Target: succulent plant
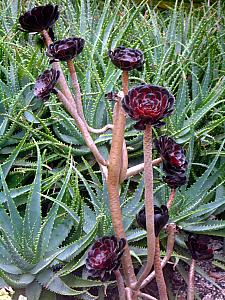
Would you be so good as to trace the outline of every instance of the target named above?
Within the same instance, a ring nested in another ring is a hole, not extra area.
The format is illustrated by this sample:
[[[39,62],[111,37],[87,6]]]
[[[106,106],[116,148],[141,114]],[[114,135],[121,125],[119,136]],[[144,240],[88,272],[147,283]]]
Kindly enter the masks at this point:
[[[96,241],[88,252],[88,256],[86,260],[86,266],[91,277],[97,277],[104,281],[109,280],[111,273],[119,268],[121,263],[121,259],[126,242],[127,240],[123,239],[118,240],[115,236],[105,236],[100,239]]]
[[[203,260],[208,260],[213,258],[213,249],[212,249],[208,247],[209,237],[201,235],[193,234],[189,234],[188,236],[188,240],[186,241],[185,242],[190,252],[193,259],[202,261]]]
[[[60,73],[58,70],[52,69],[50,70],[46,70],[40,75],[38,77],[35,84],[34,93],[35,96],[40,99],[45,100],[49,98],[51,92],[54,92],[54,87],[59,77]]]
[[[167,223],[169,219],[169,216],[167,207],[165,205],[161,205],[161,207],[154,205],[154,220],[155,234],[156,238],[159,234],[161,230]],[[145,229],[146,229],[146,220],[145,207],[143,207],[136,216],[136,220],[139,226]]]
[[[185,156],[184,151],[180,145],[175,142],[172,138],[166,136],[162,136],[157,140],[156,138],[154,141],[155,146],[163,162],[163,169],[167,175],[163,177],[164,183],[165,181],[168,185],[168,186],[174,189],[178,188],[186,183],[186,178],[185,174],[184,174],[187,168],[188,164],[187,160]]]
[[[140,50],[136,49],[127,48],[123,46],[120,46],[113,50],[115,51],[110,50],[109,49],[108,54],[111,60],[114,65],[122,70],[126,71],[130,71],[131,70],[136,69],[139,71],[141,71],[143,67],[144,61],[143,54]]]
[[[145,130],[147,124],[153,125],[159,127],[166,124],[160,120],[170,115],[173,111],[174,99],[173,95],[168,92],[165,88],[158,86],[143,84],[145,85],[140,85],[129,90],[128,94],[123,98],[122,103],[123,108],[130,117],[137,122],[134,126],[135,129],[141,130]]]
[[[34,8],[24,14],[20,16],[19,21],[21,26],[23,30],[30,32],[41,32],[42,30],[46,30],[53,26],[53,25],[57,20],[59,16],[58,5],[54,6],[50,4],[46,4],[48,5],[34,7]]]
[[[47,51],[47,55],[53,60],[66,61],[73,59],[76,56],[82,52],[85,42],[85,40],[81,38],[75,37],[73,38],[69,38],[62,40],[57,41],[52,44],[50,44]]]

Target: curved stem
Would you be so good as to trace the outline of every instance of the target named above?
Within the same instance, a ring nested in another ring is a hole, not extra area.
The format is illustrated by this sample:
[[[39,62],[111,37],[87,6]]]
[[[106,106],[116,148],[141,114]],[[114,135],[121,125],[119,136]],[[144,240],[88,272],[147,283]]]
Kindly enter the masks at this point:
[[[160,244],[159,237],[157,237],[155,243],[155,252],[154,265],[156,280],[158,288],[160,300],[168,300],[167,291],[166,286],[162,269],[161,265],[160,254]]]
[[[167,204],[167,208],[170,209],[173,203],[175,197],[176,191],[176,189],[171,189],[171,191]]]
[[[144,299],[146,299],[149,300],[147,299],[152,300],[158,300],[156,298],[147,294],[140,292],[137,294]]]
[[[110,210],[112,218],[112,222],[115,233],[118,238],[126,238],[123,223],[122,213],[120,205],[120,188],[119,183],[120,173],[122,154],[122,148],[123,144],[124,134],[126,119],[125,114],[123,110],[120,101],[115,104],[114,111],[116,118],[113,118],[112,143],[110,151],[109,159],[108,174],[107,184],[109,196]],[[124,253],[122,257],[122,261],[126,285],[129,286],[136,281],[130,253],[129,249],[127,244],[126,244]],[[123,83],[123,90],[126,94],[128,90],[128,72],[123,73],[122,81]]]
[[[151,125],[147,125],[144,134],[144,139],[143,143],[144,145],[144,170],[145,192],[145,204],[146,218],[147,240],[147,262],[146,266],[137,283],[133,289],[138,290],[144,280],[150,272],[154,261],[155,249],[155,243],[154,220],[154,212],[153,189],[153,179],[152,156],[152,130]]]
[[[119,295],[119,300],[124,300],[126,299],[126,295],[125,291],[124,282],[123,278],[119,270],[117,270],[115,271],[114,272],[117,282],[117,284]]]
[[[107,165],[107,161],[103,158],[91,137],[83,121],[78,114],[75,104],[73,106],[72,104],[64,95],[62,92],[56,89],[58,99],[62,102],[64,106],[71,115],[75,121],[81,132],[83,136],[88,147],[89,147],[98,163],[103,165],[105,166]]]
[[[192,259],[189,272],[188,284],[187,299],[188,300],[194,300],[194,290],[195,292],[194,283],[194,277],[196,261],[193,259]]]
[[[131,167],[127,169],[126,178],[127,179],[129,177],[136,175],[144,170],[144,163],[140,163],[142,164],[139,164],[135,166]],[[162,160],[161,158],[158,158],[152,161],[152,166],[154,166],[159,164],[163,161]]]
[[[108,124],[103,127],[99,129],[93,128],[87,125],[89,132],[97,134],[101,134],[105,132],[110,129],[111,130],[113,129],[113,125],[112,124]]]
[[[176,225],[177,224],[171,223],[167,225],[166,230],[168,234],[167,243],[166,254],[162,261],[161,262],[161,268],[164,268],[167,263],[169,260],[172,254],[174,246],[175,241]],[[155,271],[153,271],[143,282],[141,286],[141,288],[143,288],[150,282],[154,279],[155,275]]]
[[[82,120],[86,123],[86,121],[84,115],[82,103],[80,87],[77,77],[77,76],[73,61],[72,60],[68,60],[70,61],[67,61],[67,65],[69,70],[72,82],[74,88],[76,93],[76,104],[78,113]]]

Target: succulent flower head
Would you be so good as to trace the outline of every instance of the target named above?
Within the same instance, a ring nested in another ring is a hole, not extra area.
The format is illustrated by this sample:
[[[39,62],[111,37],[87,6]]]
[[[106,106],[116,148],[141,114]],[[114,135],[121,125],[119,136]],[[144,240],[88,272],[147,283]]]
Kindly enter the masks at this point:
[[[168,209],[166,205],[162,205],[161,207],[154,205],[154,220],[155,234],[156,238],[159,234],[161,230],[167,223],[169,219]],[[139,226],[145,229],[146,229],[146,217],[145,208],[144,206],[136,216],[136,219]]]
[[[143,54],[140,50],[136,49],[127,48],[123,46],[120,46],[113,50],[115,51],[110,50],[109,49],[108,54],[113,64],[120,69],[125,71],[129,71],[135,69],[139,71],[141,71],[143,67],[144,61]]]
[[[172,138],[166,136],[162,136],[157,140],[156,138],[154,141],[155,146],[157,150],[163,161],[163,167],[164,171],[170,174],[185,173],[188,163],[184,153],[184,151],[180,145],[175,142]]]
[[[82,52],[85,43],[84,39],[76,37],[72,38],[68,38],[63,40],[57,41],[53,43],[48,46],[47,55],[54,60],[65,61],[71,60],[72,59],[76,56]]]
[[[137,122],[134,127],[139,130],[145,130],[147,124],[152,125],[159,127],[166,124],[160,120],[170,115],[173,111],[174,99],[173,95],[169,93],[167,89],[159,86],[144,84],[145,85],[140,85],[129,90],[128,94],[123,98],[122,103],[123,108],[130,117]]]
[[[86,260],[86,267],[91,277],[95,277],[99,278],[103,281],[108,281],[112,272],[119,269],[121,262],[121,260],[126,242],[123,238],[119,240],[114,236],[108,237],[110,236],[105,236],[95,242],[92,246],[88,252],[88,256]]]
[[[180,173],[176,173],[178,174],[167,174],[167,175],[163,177],[164,182],[167,183],[167,184],[170,188],[175,189],[185,184],[186,184],[187,180],[187,178],[184,174]]]
[[[209,238],[206,236],[194,234],[189,234],[188,236],[188,240],[186,241],[185,242],[190,252],[193,259],[198,260],[208,260],[213,258],[213,249],[209,248],[208,249]]]
[[[34,7],[34,8],[24,14],[20,16],[19,21],[21,26],[23,30],[30,32],[41,32],[42,30],[46,30],[53,26],[54,22],[55,23],[59,16],[58,5],[54,6],[50,4],[46,4],[48,5]]]
[[[58,70],[52,69],[50,70],[46,70],[40,75],[38,77],[36,81],[34,91],[34,95],[38,98],[43,100],[47,100],[49,97],[51,92],[54,92],[54,88],[57,81],[59,77],[60,73]]]

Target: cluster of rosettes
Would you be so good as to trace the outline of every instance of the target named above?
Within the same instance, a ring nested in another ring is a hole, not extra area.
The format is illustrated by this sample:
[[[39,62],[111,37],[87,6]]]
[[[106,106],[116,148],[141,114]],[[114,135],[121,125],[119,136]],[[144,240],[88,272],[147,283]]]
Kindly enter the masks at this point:
[[[178,144],[171,138],[166,136],[162,136],[157,140],[156,138],[154,141],[155,146],[159,154],[162,159],[163,165],[163,169],[166,174],[165,178],[164,176],[164,180],[168,185],[168,186],[174,189],[178,188],[186,183],[186,176],[185,174],[188,164],[187,160],[185,156],[184,151],[179,144]]]
[[[39,32],[43,34],[45,30],[52,30],[52,27],[59,17],[58,5],[54,6],[50,4],[47,5],[35,7],[21,16],[20,15],[19,21],[22,29],[28,32]],[[57,41],[53,43],[48,46],[47,55],[51,58],[51,62],[58,61],[68,61],[73,59],[82,52],[85,43],[84,39],[77,37],[73,37],[62,40]],[[50,94],[55,92],[54,88],[56,84],[59,77],[59,72],[54,69],[50,69],[52,70],[47,70],[37,78],[34,91],[35,96],[40,99],[45,100],[49,98]]]
[[[121,264],[121,258],[123,254],[125,245],[127,240],[123,239],[118,240],[115,236],[105,236],[95,242],[92,246],[88,252],[88,255],[86,261],[86,267],[90,276],[94,278],[98,278],[102,280],[102,281],[106,281],[110,279],[111,275],[114,271],[118,270]]]
[[[160,207],[154,205],[154,222],[155,236],[157,237],[159,234],[161,230],[167,223],[169,219],[168,209],[167,206],[163,205]],[[137,215],[136,218],[138,225],[146,230],[146,218],[145,207],[143,207]]]

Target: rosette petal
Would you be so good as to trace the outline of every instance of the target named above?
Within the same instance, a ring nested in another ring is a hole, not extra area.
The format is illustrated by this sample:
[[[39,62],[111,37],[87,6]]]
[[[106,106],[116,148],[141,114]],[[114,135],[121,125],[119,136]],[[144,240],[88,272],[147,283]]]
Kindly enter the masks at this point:
[[[108,237],[110,236],[105,236],[94,243],[88,252],[88,255],[86,261],[86,267],[91,277],[95,277],[99,278],[103,281],[108,281],[112,272],[119,269],[121,262],[121,257],[122,257],[126,241],[127,240],[123,239],[118,240],[115,236]]]
[[[120,46],[113,50],[114,51],[110,50],[109,49],[108,54],[113,64],[120,69],[125,71],[129,71],[135,69],[139,71],[141,71],[143,67],[144,61],[143,54],[139,49],[135,49],[127,48],[123,46]]]
[[[82,52],[85,42],[85,40],[81,38],[75,37],[71,38],[69,38],[62,40],[57,41],[53,43],[48,46],[47,55],[54,60],[65,61],[71,60],[72,59]]]
[[[48,4],[44,6],[39,6],[35,7],[29,11],[28,11],[24,14],[20,16],[19,21],[21,26],[23,30],[30,32],[41,32],[42,30],[46,30],[53,26],[54,22],[55,23],[59,16],[58,5],[54,6],[50,4]]]
[[[213,249],[209,248],[208,249],[209,238],[206,236],[194,234],[189,234],[188,236],[188,240],[186,241],[185,242],[190,252],[193,259],[202,261],[203,260],[208,260],[213,258]]]
[[[168,90],[162,87],[158,86],[143,84],[145,85],[140,85],[129,90],[128,94],[123,98],[122,103],[123,108],[130,117],[137,122],[134,127],[139,130],[145,130],[146,125],[153,125],[159,127],[166,124],[160,120],[168,116],[173,112],[174,106],[174,96],[168,92]]]

